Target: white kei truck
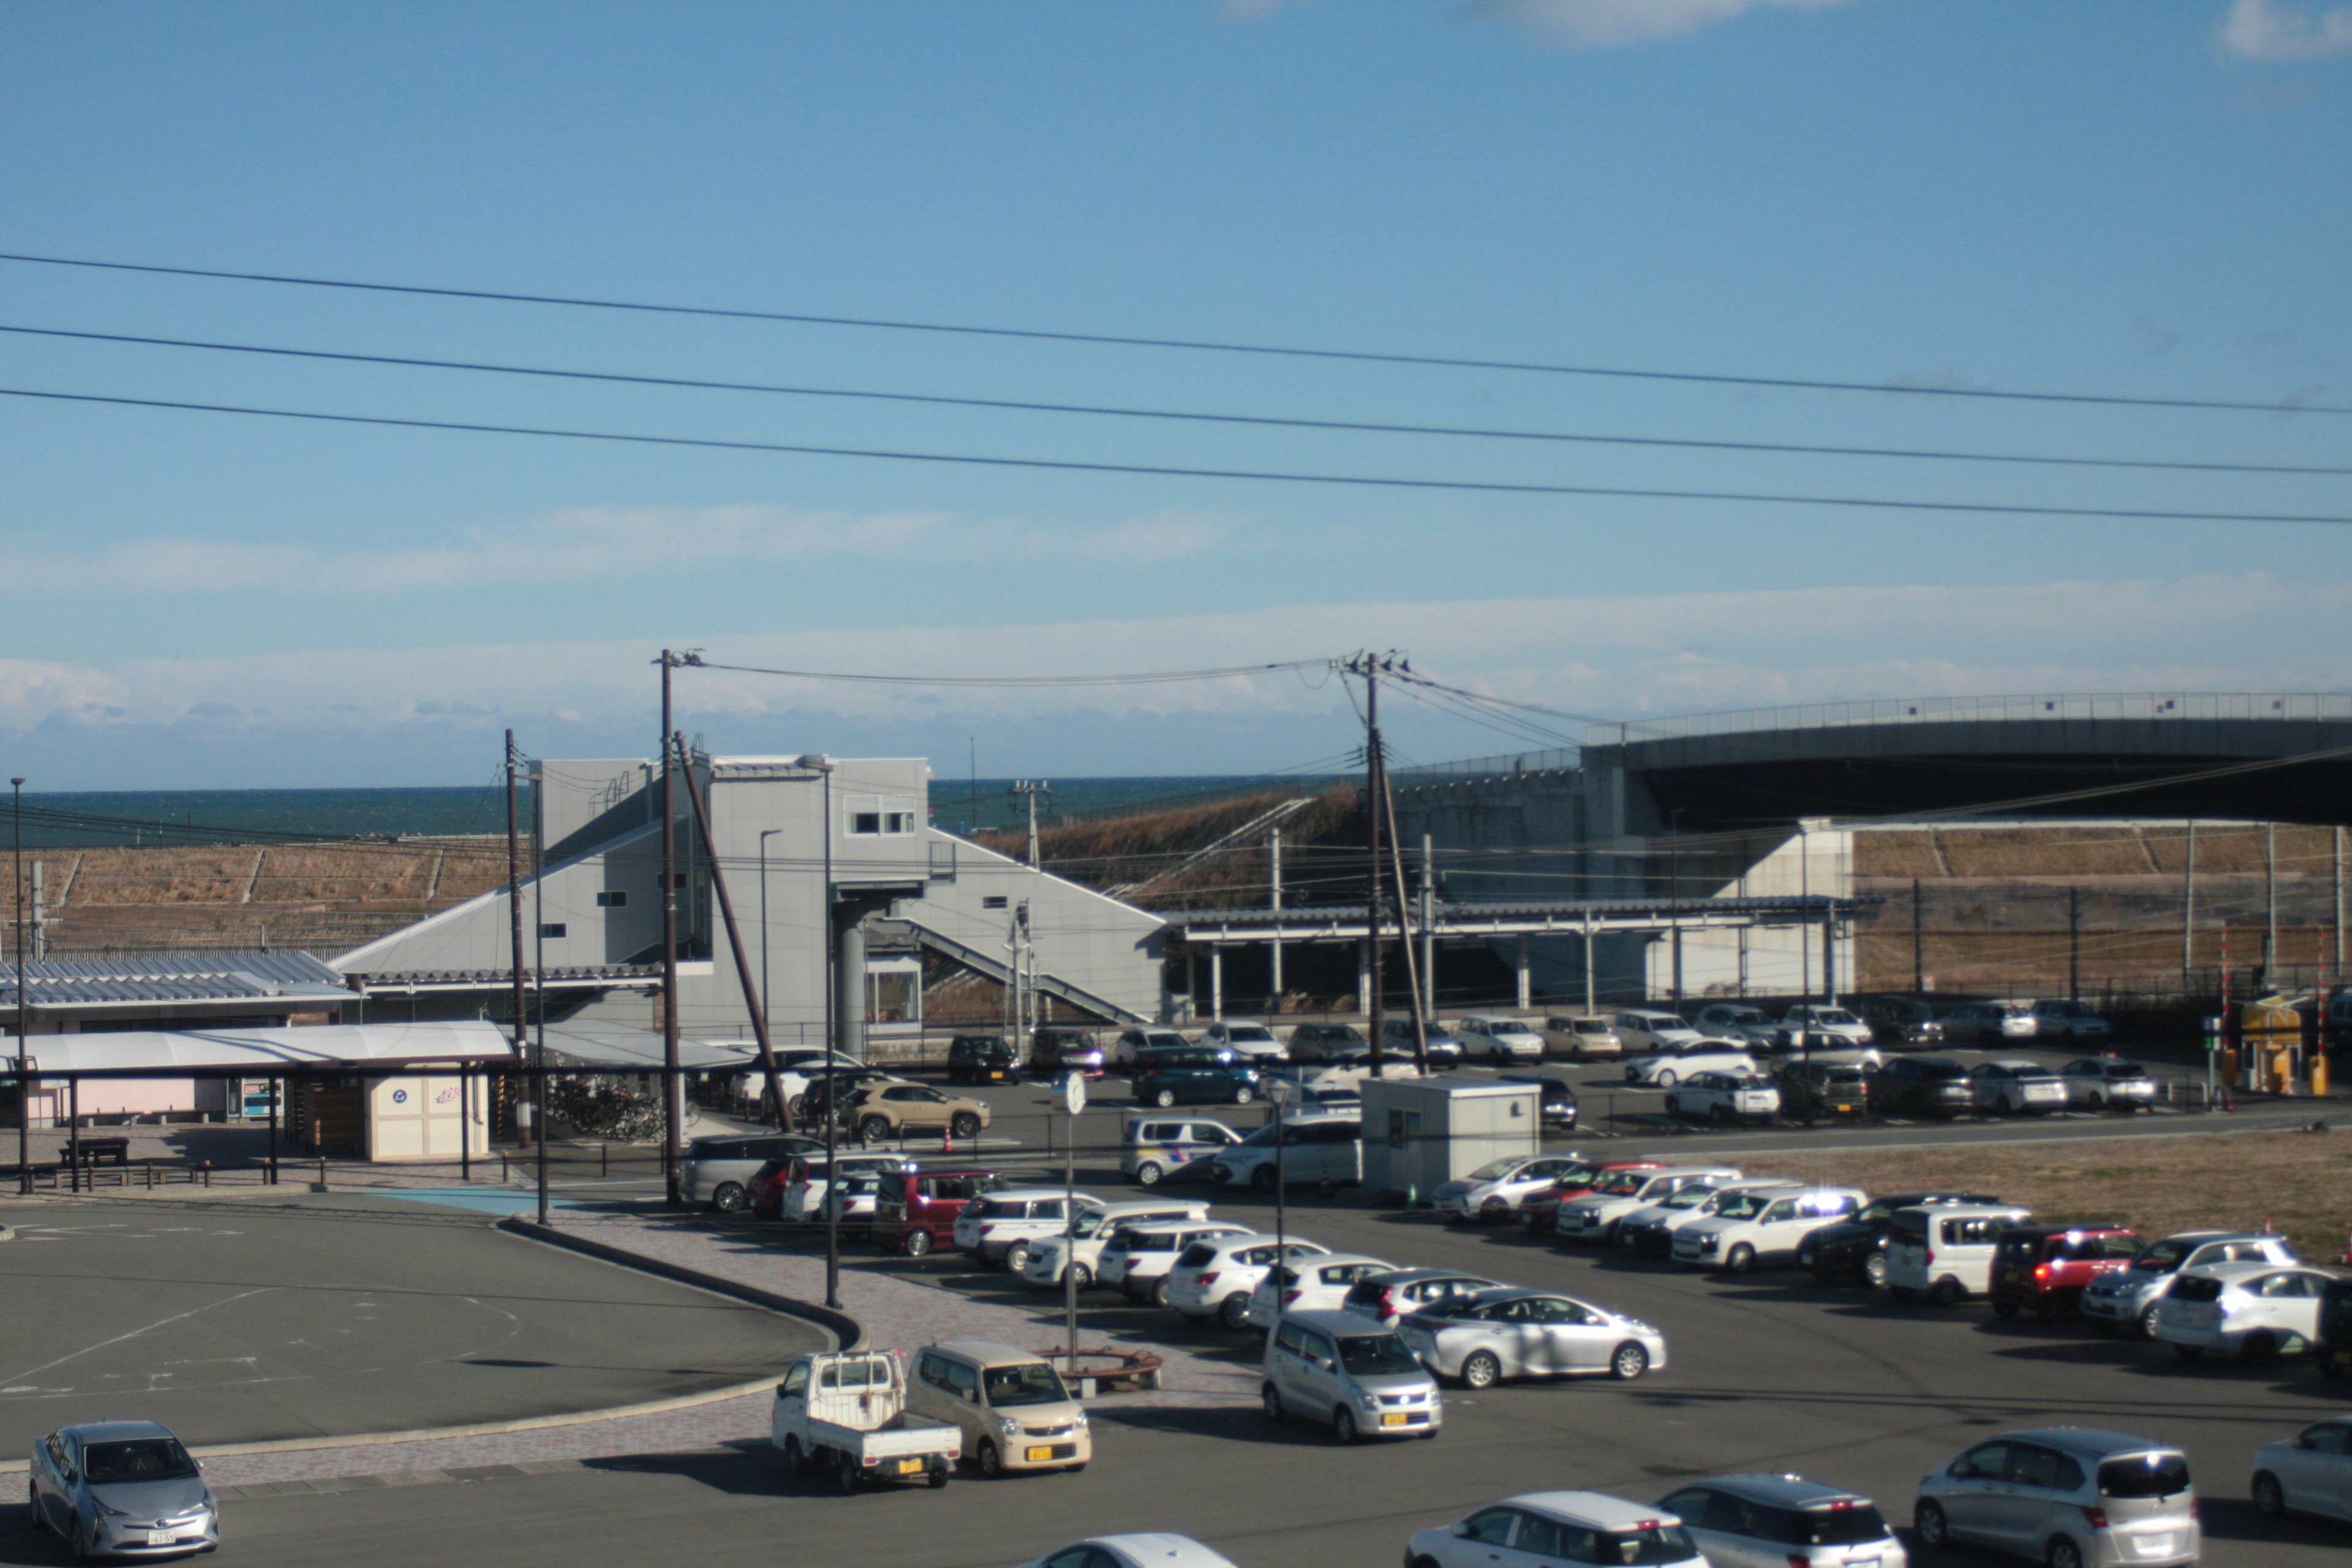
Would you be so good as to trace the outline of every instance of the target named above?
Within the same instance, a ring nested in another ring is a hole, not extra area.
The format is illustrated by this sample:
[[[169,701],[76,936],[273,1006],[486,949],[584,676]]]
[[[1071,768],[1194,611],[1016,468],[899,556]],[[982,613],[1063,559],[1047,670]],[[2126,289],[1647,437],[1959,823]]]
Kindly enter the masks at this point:
[[[923,1481],[935,1488],[946,1486],[959,1456],[963,1436],[957,1426],[905,1412],[906,1368],[898,1356],[877,1352],[805,1353],[796,1359],[777,1388],[772,1412],[772,1440],[792,1475],[828,1470],[838,1490],[847,1495],[867,1485]]]

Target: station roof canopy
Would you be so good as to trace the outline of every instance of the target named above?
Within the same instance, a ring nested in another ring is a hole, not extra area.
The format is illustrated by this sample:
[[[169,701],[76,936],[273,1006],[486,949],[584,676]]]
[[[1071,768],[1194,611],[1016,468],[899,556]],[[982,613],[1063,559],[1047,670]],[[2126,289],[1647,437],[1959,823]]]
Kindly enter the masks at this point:
[[[470,1021],[240,1028],[193,1031],[131,1031],[32,1036],[28,1043],[33,1072],[44,1077],[118,1077],[265,1076],[272,1074],[403,1068],[434,1064],[510,1062],[514,1059],[509,1037],[496,1024]],[[15,1037],[11,1035],[2,1054],[15,1056]]]
[[[1439,938],[1475,939],[1513,935],[1568,935],[1622,931],[1663,932],[1674,930],[1722,929],[1807,923],[1848,919],[1879,901],[1811,895],[1796,897],[1673,898],[1658,897],[1513,902],[1435,901],[1429,931]],[[1164,912],[1161,917],[1190,943],[1216,945],[1251,942],[1362,940],[1369,931],[1364,906],[1359,904],[1273,909],[1220,909]],[[1383,914],[1383,937],[1396,934],[1393,911]],[[1411,926],[1417,935],[1423,927],[1416,912]]]
[[[117,1013],[142,1009],[177,1012],[204,1007],[271,1013],[337,1009],[355,999],[343,975],[305,952],[208,951],[46,959],[25,965],[26,1001],[33,1009],[48,1016],[101,1010]],[[0,1013],[12,1013],[17,1002],[14,965],[0,967]]]

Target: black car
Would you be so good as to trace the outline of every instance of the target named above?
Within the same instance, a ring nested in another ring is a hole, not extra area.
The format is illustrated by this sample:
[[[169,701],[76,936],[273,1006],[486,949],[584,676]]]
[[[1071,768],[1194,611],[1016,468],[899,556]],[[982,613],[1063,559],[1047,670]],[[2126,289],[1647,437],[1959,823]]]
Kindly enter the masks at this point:
[[[1184,1102],[1248,1104],[1259,1097],[1260,1074],[1248,1058],[1234,1050],[1206,1046],[1189,1046],[1181,1047],[1162,1047],[1140,1053],[1129,1077],[1133,1096],[1138,1104],[1169,1107]]]
[[[964,1035],[953,1037],[948,1048],[947,1062],[949,1082],[960,1084],[981,1084],[1012,1080],[1018,1075],[1019,1057],[1006,1038],[998,1035]]]
[[[1823,1119],[1858,1121],[1869,1110],[1868,1088],[1862,1069],[1850,1064],[1793,1060],[1782,1064],[1772,1075],[1781,1097],[1780,1116],[1810,1126]]]
[[[1327,1060],[1332,1051],[1364,1047],[1367,1043],[1362,1033],[1350,1025],[1333,1023],[1308,1023],[1297,1026],[1286,1043],[1289,1058],[1295,1062],[1318,1062]]]
[[[1539,1119],[1546,1129],[1570,1131],[1577,1126],[1579,1110],[1577,1098],[1571,1087],[1565,1080],[1549,1075],[1530,1072],[1508,1072],[1498,1075],[1498,1081],[1537,1086],[1539,1093]]]
[[[1853,1009],[1871,1025],[1874,1041],[1883,1047],[1917,1048],[1943,1046],[1946,1033],[1938,1020],[1950,1005],[1950,999],[1927,995],[1889,995],[1861,998],[1853,1004]]]
[[[1952,1205],[1995,1205],[2003,1201],[1990,1194],[1945,1192],[1900,1194],[1877,1198],[1855,1214],[1807,1234],[1800,1242],[1797,1260],[1825,1284],[1860,1280],[1874,1287],[1885,1281],[1887,1240],[1895,1213],[1906,1208]]]
[[[1889,1061],[1866,1078],[1870,1110],[1878,1115],[1953,1116],[1973,1111],[1977,1095],[1969,1068],[1954,1060],[1937,1057],[1910,1057]]]
[[[2338,1376],[2352,1375],[2352,1277],[2339,1277],[2330,1279],[2323,1289],[2319,1320],[2319,1360],[2326,1370]]]

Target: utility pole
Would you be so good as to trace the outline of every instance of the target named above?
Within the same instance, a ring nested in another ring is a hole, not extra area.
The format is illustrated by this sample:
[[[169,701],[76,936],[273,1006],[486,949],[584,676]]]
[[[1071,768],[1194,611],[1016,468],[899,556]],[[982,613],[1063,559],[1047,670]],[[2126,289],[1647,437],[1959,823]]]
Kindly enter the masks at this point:
[[[518,1063],[529,1061],[520,879],[520,862],[517,797],[518,754],[513,729],[506,731],[506,794],[511,978],[513,1017],[513,1050]],[[530,1104],[532,1135],[543,1148],[546,1137],[546,1085],[543,1073],[532,1079]]]
[[[667,1200],[674,1207],[681,1203],[678,1127],[675,1100],[679,1051],[675,817],[670,738],[672,731],[672,671],[683,662],[678,656],[665,648],[657,660],[661,670],[661,772],[659,794],[662,908],[662,962],[664,1049],[663,1085],[664,1109],[663,1166]]]
[[[2195,915],[2196,823],[2192,818],[2187,825],[2187,846],[2184,879],[2184,903],[2182,963],[2182,988],[2184,996],[2190,989],[2193,961],[2193,937]]]
[[[1281,830],[1277,825],[1269,830],[1269,879],[1270,909],[1278,914],[1282,906],[1281,856]],[[1278,933],[1272,943],[1270,956],[1271,990],[1274,997],[1273,1012],[1279,1014],[1281,999],[1284,994],[1283,945]]]
[[[1395,654],[1375,655],[1366,651],[1340,663],[1341,673],[1359,675],[1366,683],[1365,806],[1368,858],[1366,885],[1369,1068],[1373,1078],[1381,1076],[1383,1025],[1381,863],[1381,823],[1385,795],[1382,746],[1378,721],[1377,686],[1379,674],[1396,671],[1402,666]]]
[[[47,931],[46,862],[36,858],[30,868],[30,926],[31,957],[33,962],[41,962],[47,958]]]
[[[2334,947],[2334,969],[2339,980],[2346,956],[2345,917],[2345,859],[2346,834],[2342,826],[2333,828],[2333,897],[2335,933]]]
[[[26,971],[22,871],[22,788],[26,781],[22,775],[11,777],[14,827],[14,872],[12,876],[12,893],[15,902],[15,954],[17,1049],[16,1065],[19,1103],[18,1131],[18,1159],[21,1194],[29,1197],[33,1189],[32,1167],[29,1159],[29,1131],[31,1081],[29,1075],[29,1013]]]
[[[2275,824],[2265,824],[2266,927],[2263,955],[2263,971],[2266,982],[2274,993],[2281,989],[2274,977],[2278,963],[2277,929],[2277,897],[2275,866]]]
[[[1436,985],[1433,917],[1434,884],[1433,836],[1425,832],[1422,838],[1422,873],[1419,905],[1422,948],[1421,979],[1423,1000],[1422,1013],[1426,1017],[1434,1017]],[[1392,842],[1394,824],[1391,821]],[[1392,801],[1388,807],[1392,816]]]
[[[2080,941],[2081,917],[2079,887],[2070,887],[2068,913],[2070,946],[2069,960],[2069,1001],[2080,1001]]]
[[[1034,868],[1040,866],[1040,858],[1037,817],[1037,796],[1042,794],[1051,797],[1050,781],[1035,780],[1016,780],[1008,791],[1013,796],[1025,798],[1027,813],[1027,863]]]
[[[1912,899],[1914,920],[1914,995],[1923,995],[1925,991],[1923,918],[1923,899],[1921,879],[1915,877],[1912,880]]]

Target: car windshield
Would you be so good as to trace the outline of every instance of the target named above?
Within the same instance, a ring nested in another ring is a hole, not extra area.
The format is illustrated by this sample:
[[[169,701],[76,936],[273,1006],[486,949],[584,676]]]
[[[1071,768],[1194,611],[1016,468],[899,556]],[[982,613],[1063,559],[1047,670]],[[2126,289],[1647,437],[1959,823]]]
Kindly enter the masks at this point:
[[[1596,1184],[1594,1190],[1602,1194],[1615,1196],[1632,1195],[1639,1191],[1652,1177],[1652,1172],[1629,1170],[1612,1173]]]
[[[1696,1207],[1715,1194],[1716,1189],[1702,1185],[1694,1185],[1680,1190],[1665,1199],[1661,1206],[1670,1209],[1682,1210]]]
[[[1419,1370],[1419,1362],[1395,1334],[1382,1334],[1339,1338],[1339,1361],[1346,1371],[1356,1375],[1408,1374]]]
[[[1846,1545],[1885,1540],[1890,1532],[1879,1510],[1867,1502],[1797,1510],[1795,1531],[1799,1539],[1790,1544],[1811,1545]]]
[[[1063,1403],[1069,1397],[1056,1371],[1049,1365],[1038,1363],[986,1369],[982,1374],[987,1401],[993,1408]]]
[[[1601,1562],[1605,1564],[1618,1564],[1629,1568],[1685,1563],[1700,1555],[1683,1528],[1677,1525],[1605,1533],[1601,1538]]]
[[[2131,1268],[2155,1274],[2168,1274],[2178,1269],[2193,1248],[2193,1244],[2167,1241],[2150,1246],[2130,1262]]]
[[[194,1463],[176,1438],[162,1437],[89,1444],[84,1452],[84,1468],[88,1479],[93,1486],[190,1478],[197,1473]]]
[[[1489,1182],[1501,1180],[1515,1172],[1526,1163],[1523,1159],[1514,1157],[1496,1160],[1481,1166],[1470,1173],[1469,1180],[1476,1182]]]
[[[2188,1490],[2191,1483],[2186,1458],[2178,1453],[2151,1453],[2105,1461],[2099,1468],[2096,1478],[2101,1496],[2121,1499],[2167,1498]]]
[[[1265,1026],[1246,1025],[1230,1026],[1226,1037],[1236,1042],[1261,1043],[1271,1043],[1274,1037]]]
[[[1718,1217],[1732,1219],[1748,1218],[1759,1214],[1770,1200],[1770,1194],[1745,1192],[1735,1192],[1725,1195],[1716,1208],[1715,1212]]]
[[[1813,1016],[1816,1021],[1823,1024],[1843,1026],[1854,1024],[1858,1021],[1853,1014],[1843,1009],[1826,1008],[1814,1012]]]

